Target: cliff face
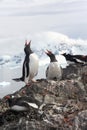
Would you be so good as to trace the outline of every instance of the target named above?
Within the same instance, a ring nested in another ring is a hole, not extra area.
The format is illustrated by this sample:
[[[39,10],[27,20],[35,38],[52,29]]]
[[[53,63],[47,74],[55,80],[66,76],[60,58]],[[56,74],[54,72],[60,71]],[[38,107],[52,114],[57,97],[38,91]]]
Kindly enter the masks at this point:
[[[0,130],[86,130],[87,128],[87,66],[80,66],[72,65],[74,66],[69,66],[65,69],[63,71],[63,79],[60,81],[49,81],[45,79],[38,79],[36,83],[31,83],[31,85],[29,86],[25,86],[20,90],[13,94],[15,97],[19,97],[26,96],[31,97],[36,100],[37,100],[39,105],[39,109],[34,109],[30,107],[29,110],[30,111],[23,112],[19,112],[11,111],[8,105],[8,104],[4,98],[0,101]]]

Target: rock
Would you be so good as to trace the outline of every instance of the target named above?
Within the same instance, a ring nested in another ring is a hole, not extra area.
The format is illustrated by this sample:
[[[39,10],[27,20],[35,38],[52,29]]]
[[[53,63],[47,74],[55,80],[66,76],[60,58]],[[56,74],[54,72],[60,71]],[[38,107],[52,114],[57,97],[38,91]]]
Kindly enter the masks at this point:
[[[87,66],[80,66],[72,65],[74,66],[69,66],[65,69],[63,71],[63,78],[61,81],[57,81],[42,79],[38,79],[36,83],[34,83],[32,82],[30,86],[25,86],[18,91],[13,94],[14,98],[18,98],[20,97],[27,96],[35,100],[39,107],[39,109],[33,109],[30,107],[29,111],[23,112],[18,112],[12,111],[10,110],[7,102],[4,96],[0,101],[0,130],[47,130],[86,130],[87,128],[87,85],[86,78],[87,74],[86,69],[87,71]]]
[[[74,128],[75,126],[74,130],[87,130],[87,110],[86,110],[79,112],[77,116],[75,118],[75,125]]]
[[[75,65],[70,65],[66,67],[68,68],[64,68],[63,71],[63,77],[61,78],[66,79],[75,79],[80,77],[81,78],[82,78],[84,73],[86,77],[87,75],[87,65],[85,66],[74,64]]]
[[[81,66],[78,66],[78,67],[75,65],[71,65],[67,66],[67,68],[64,68],[63,71],[63,79],[70,79],[78,77],[78,76],[81,72]],[[79,68],[79,69],[78,70],[78,68]],[[70,76],[70,77],[69,78],[69,76]]]

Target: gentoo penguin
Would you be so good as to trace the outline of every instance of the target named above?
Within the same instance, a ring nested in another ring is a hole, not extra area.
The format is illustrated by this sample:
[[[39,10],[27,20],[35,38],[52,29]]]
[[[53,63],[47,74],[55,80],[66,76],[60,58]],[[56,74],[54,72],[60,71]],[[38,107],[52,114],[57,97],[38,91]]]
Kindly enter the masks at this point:
[[[23,64],[22,73],[22,77],[20,78],[16,78],[12,80],[19,81],[25,81],[26,84],[30,83],[28,82],[34,79],[33,78],[37,75],[38,72],[39,62],[38,56],[32,51],[30,47],[31,43],[31,41],[27,43],[27,42],[26,40],[24,50],[25,54],[25,58]]]
[[[79,64],[83,64],[83,62],[79,60],[78,61],[78,57],[77,59],[74,55],[63,53],[62,55],[64,56],[69,66],[71,64],[76,64],[74,63]]]
[[[31,108],[38,109],[38,103],[36,99],[35,100],[32,98],[26,96],[20,97],[15,97],[12,95],[7,95],[9,96],[5,96],[4,98],[8,104],[10,108],[10,110],[16,111],[20,111],[18,112],[23,111],[28,111],[30,107]]]
[[[49,56],[50,60],[50,64],[48,66],[46,70],[46,78],[49,80],[60,80],[62,77],[62,69],[60,65],[59,65],[57,60],[55,56],[51,51],[48,50],[44,52]]]
[[[74,59],[75,58],[80,62],[85,63],[83,64],[87,63],[87,55],[73,55]]]

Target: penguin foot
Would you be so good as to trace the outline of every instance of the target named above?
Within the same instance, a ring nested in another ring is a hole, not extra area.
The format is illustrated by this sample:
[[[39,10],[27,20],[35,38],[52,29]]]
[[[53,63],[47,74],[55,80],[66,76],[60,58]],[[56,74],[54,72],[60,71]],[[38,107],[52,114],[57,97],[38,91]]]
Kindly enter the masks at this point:
[[[26,86],[30,87],[31,85],[31,83],[29,82],[25,84],[27,85]]]
[[[26,86],[30,87],[32,84],[32,83],[36,83],[39,82],[34,79],[30,80],[27,84],[25,81]]]

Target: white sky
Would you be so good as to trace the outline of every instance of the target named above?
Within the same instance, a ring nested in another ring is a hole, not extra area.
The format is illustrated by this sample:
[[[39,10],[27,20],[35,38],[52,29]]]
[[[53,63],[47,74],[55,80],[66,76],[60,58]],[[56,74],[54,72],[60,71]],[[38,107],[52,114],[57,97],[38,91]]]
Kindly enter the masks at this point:
[[[85,0],[0,0],[0,16],[7,16],[5,15],[10,16],[8,15],[15,16],[13,15],[18,16],[22,15],[20,16],[27,15],[25,16],[32,15],[31,12],[35,13],[36,16],[36,12],[39,13],[48,13],[46,12],[51,13],[49,12],[54,13],[54,12],[58,13],[61,12],[61,14],[64,10],[65,12],[74,11],[87,11],[87,1]]]
[[[29,35],[32,33],[39,33],[44,31],[48,31],[60,33],[64,34],[70,37],[70,38],[74,38],[78,39],[79,38],[83,39],[87,39],[87,0],[0,0],[0,46],[11,42],[12,40],[12,43],[16,43],[20,42],[20,38],[24,43],[24,39]]]

